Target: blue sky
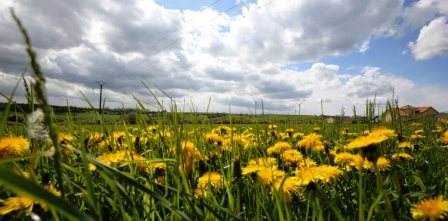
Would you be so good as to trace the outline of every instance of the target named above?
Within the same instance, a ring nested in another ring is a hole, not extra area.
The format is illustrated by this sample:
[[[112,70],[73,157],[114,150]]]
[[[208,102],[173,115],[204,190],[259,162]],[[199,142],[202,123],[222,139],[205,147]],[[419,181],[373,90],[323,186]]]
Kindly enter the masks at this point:
[[[320,100],[327,100],[326,107],[329,114],[338,114],[341,107],[357,106],[361,111],[366,100],[375,97],[381,103],[385,103],[394,90],[401,104],[433,106],[442,111],[448,111],[448,20],[448,5],[446,0],[258,0],[134,0],[62,1],[56,4],[50,0],[27,3],[20,1],[8,0],[0,2],[0,14],[8,15],[9,7],[13,7],[28,29],[42,65],[48,79],[48,93],[52,103],[65,105],[66,99],[75,105],[85,105],[79,95],[81,91],[94,101],[98,96],[97,81],[105,82],[105,93],[110,107],[135,107],[134,95],[147,103],[149,110],[155,102],[148,97],[146,88],[142,86],[142,81],[169,94],[182,103],[194,103],[199,111],[204,110],[211,98],[211,111],[225,112],[229,111],[246,113],[254,109],[254,105],[263,100],[265,112],[282,113],[293,113],[298,103],[302,103],[302,112],[306,114],[320,114]],[[0,92],[8,94],[17,80],[18,75],[27,65],[21,37],[9,16],[0,17],[0,56]],[[23,100],[24,88],[21,84],[17,98]],[[184,107],[187,111],[191,104]]]
[[[431,84],[444,85],[448,84],[448,76],[447,72],[448,66],[448,57],[446,56],[433,58],[429,60],[420,61],[416,61],[409,50],[408,43],[416,40],[419,34],[419,28],[397,36],[391,37],[381,37],[370,40],[369,49],[365,52],[361,53],[354,51],[337,56],[327,56],[319,60],[326,63],[338,64],[349,73],[356,71],[365,66],[375,66],[379,67],[386,72],[403,76],[412,80],[427,84]],[[156,0],[159,4],[165,7],[173,9],[198,10],[204,7],[211,7],[216,10],[221,12],[228,10],[226,13],[233,15],[241,13],[241,7],[255,1],[247,1],[237,4],[235,0],[224,0],[220,1],[212,0],[187,0],[183,1],[163,0]],[[300,68],[309,68],[312,63],[309,62],[290,64]],[[410,6],[416,1],[406,0],[404,6]]]

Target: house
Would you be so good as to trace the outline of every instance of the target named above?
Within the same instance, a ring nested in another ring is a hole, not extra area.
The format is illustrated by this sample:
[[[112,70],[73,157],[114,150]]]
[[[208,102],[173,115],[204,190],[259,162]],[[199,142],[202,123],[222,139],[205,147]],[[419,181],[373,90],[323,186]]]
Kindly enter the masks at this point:
[[[405,120],[420,118],[427,117],[436,117],[440,114],[437,110],[430,106],[416,107],[410,105],[406,105],[399,108],[398,111],[402,119]],[[390,122],[392,119],[392,117],[389,110],[383,113],[383,118],[386,122]]]

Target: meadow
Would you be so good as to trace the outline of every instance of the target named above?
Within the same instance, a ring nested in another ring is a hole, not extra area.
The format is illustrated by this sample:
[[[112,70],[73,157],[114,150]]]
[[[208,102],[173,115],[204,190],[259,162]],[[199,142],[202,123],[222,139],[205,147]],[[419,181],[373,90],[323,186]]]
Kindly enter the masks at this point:
[[[112,116],[99,112],[92,106],[92,111],[83,115],[53,113],[45,92],[45,77],[40,68],[25,29],[16,18],[19,27],[24,35],[34,80],[30,82],[24,81],[30,113],[17,113],[12,109],[15,90],[10,96],[4,95],[8,102],[1,114],[0,129],[0,220],[341,220],[442,220],[448,215],[448,170],[446,166],[448,157],[448,122],[444,119],[420,119],[416,121],[405,121],[395,114],[391,122],[372,121],[374,103],[366,103],[366,122],[340,121],[329,123],[323,117],[259,115],[248,116],[228,115],[220,124],[199,113],[179,113],[175,102],[171,102],[169,111],[148,115],[137,100],[141,112],[130,122],[127,114]],[[7,121],[18,114],[25,119],[22,123]],[[397,108],[392,100],[389,107],[392,112]]]

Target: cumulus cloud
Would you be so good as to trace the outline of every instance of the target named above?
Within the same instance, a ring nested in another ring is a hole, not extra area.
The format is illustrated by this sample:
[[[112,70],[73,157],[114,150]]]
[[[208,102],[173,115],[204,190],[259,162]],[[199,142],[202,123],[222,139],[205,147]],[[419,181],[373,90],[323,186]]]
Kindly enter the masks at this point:
[[[391,25],[399,14],[402,4],[402,0],[352,1],[326,1],[322,0],[308,1],[278,1],[260,0],[255,3],[243,8],[242,14],[234,18],[229,25],[229,31],[223,34],[222,41],[230,48],[248,60],[258,62],[269,62],[273,61],[288,62],[297,62],[315,60],[328,55],[338,55],[356,49],[363,51],[367,50],[368,38],[388,34]],[[246,46],[241,49],[241,45]]]
[[[442,15],[448,15],[448,2],[444,0],[420,0],[414,2],[408,7],[404,8],[402,16],[403,21],[401,27],[403,30],[408,29],[414,29],[419,28],[436,17]]]
[[[85,103],[79,96],[79,91],[83,91],[92,101],[98,97],[97,82],[105,82],[105,91],[110,107],[135,106],[132,94],[148,103],[152,102],[142,81],[154,89],[159,88],[181,103],[190,102],[197,104],[204,110],[208,100],[212,97],[212,111],[227,111],[230,105],[235,112],[245,112],[263,102],[266,111],[290,113],[299,101],[303,103],[303,113],[320,113],[320,103],[321,99],[337,113],[341,105],[349,106],[356,102],[363,103],[366,98],[376,95],[385,98],[392,88],[412,94],[413,82],[381,71],[377,68],[367,67],[359,73],[352,75],[343,72],[338,65],[317,62],[320,58],[353,52],[369,50],[369,40],[394,34],[396,18],[402,15],[403,0],[333,1],[316,0],[310,1],[269,0],[247,1],[237,1],[242,6],[240,14],[231,15],[206,7],[196,10],[167,9],[150,0],[117,1],[111,0],[69,2],[44,0],[37,2],[29,0],[21,1],[8,0],[0,2],[0,92],[9,94],[18,75],[28,65],[21,38],[8,12],[8,7],[13,6],[29,32],[40,62],[48,79],[48,91],[53,103],[65,103],[65,98],[73,100],[74,104],[81,105]],[[303,70],[296,70],[290,66],[305,61],[312,61],[311,66]],[[440,0],[435,10],[441,13],[445,4]],[[19,89],[18,97],[23,96],[23,87]],[[414,45],[419,45],[420,39]]]
[[[410,42],[409,46],[415,59],[420,60],[426,60],[438,56],[444,55],[448,53],[448,25],[446,17],[440,17],[433,20],[427,25],[422,28],[416,42]]]

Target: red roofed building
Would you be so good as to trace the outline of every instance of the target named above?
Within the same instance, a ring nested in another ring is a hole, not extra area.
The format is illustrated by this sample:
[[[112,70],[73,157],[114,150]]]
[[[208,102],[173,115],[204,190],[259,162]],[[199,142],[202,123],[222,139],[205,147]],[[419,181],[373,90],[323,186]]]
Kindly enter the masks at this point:
[[[436,117],[440,114],[437,110],[430,106],[416,107],[410,105],[406,105],[399,108],[399,113],[401,118],[406,119],[418,118],[425,117]],[[383,116],[386,121],[391,121],[391,117],[389,113],[389,111],[387,111]]]

